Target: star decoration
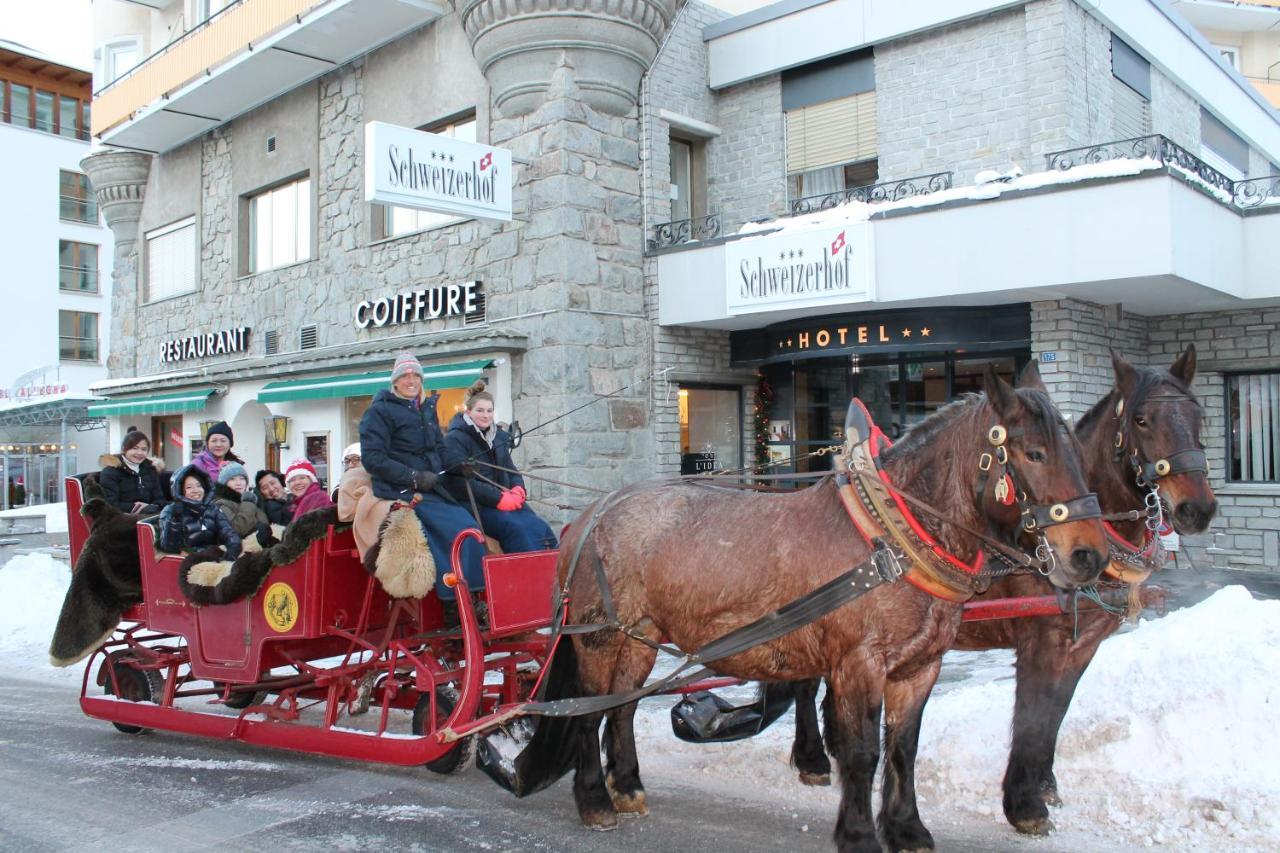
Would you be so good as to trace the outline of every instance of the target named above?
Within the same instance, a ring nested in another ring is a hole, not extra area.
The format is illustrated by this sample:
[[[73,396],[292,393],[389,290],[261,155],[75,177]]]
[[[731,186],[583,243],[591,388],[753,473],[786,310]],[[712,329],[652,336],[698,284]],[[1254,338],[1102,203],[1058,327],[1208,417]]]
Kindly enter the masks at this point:
[[[450,163],[454,162],[454,155],[450,154],[448,157],[448,159]]]
[[[803,251],[802,249],[797,251],[797,256],[801,258],[803,258]]]
[[[780,260],[785,260],[786,258],[786,252],[784,251],[780,253]]]
[[[902,331],[902,336],[906,338],[911,337],[911,330],[908,328],[904,328]]]
[[[931,330],[927,327],[921,329],[921,335],[924,337],[930,337]]]
[[[790,346],[792,345],[792,340],[793,339],[789,338],[787,340],[787,345]]]

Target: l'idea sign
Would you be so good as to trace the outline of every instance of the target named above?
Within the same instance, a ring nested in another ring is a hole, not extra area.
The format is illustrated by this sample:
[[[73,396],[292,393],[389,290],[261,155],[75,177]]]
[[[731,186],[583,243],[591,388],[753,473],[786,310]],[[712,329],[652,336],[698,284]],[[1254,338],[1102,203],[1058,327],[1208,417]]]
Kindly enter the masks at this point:
[[[874,301],[874,265],[870,225],[863,222],[798,229],[725,243],[725,252],[728,314],[742,314],[815,306]]]
[[[374,121],[365,125],[365,194],[368,201],[450,214],[507,221],[512,220],[512,163],[510,150],[460,140],[446,136]]]

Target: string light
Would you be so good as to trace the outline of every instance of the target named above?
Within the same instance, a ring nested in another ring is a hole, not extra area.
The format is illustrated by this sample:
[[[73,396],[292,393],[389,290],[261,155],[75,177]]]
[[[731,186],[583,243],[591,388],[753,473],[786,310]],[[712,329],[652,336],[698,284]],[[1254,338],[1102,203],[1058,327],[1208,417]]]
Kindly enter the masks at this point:
[[[755,473],[762,473],[768,463],[769,439],[769,411],[772,407],[774,396],[773,390],[764,373],[757,371],[757,380],[753,403],[753,442]]]

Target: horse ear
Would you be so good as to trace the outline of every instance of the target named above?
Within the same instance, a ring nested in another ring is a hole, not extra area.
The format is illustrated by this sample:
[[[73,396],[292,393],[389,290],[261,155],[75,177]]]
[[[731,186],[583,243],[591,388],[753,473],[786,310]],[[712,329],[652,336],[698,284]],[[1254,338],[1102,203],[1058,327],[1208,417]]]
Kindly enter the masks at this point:
[[[1039,370],[1039,364],[1038,359],[1031,359],[1018,375],[1016,382],[1016,387],[1021,388],[1030,388],[1047,391]]]
[[[1169,369],[1170,373],[1189,387],[1192,383],[1196,370],[1196,352],[1194,344],[1189,344],[1187,348],[1175,361]]]
[[[1000,418],[1005,418],[1015,411],[1020,402],[1013,387],[998,374],[992,364],[988,363],[983,376],[983,386],[987,399]]]
[[[1137,370],[1118,353],[1114,349],[1110,349],[1115,378],[1115,386],[1126,399],[1135,389],[1138,378]]]

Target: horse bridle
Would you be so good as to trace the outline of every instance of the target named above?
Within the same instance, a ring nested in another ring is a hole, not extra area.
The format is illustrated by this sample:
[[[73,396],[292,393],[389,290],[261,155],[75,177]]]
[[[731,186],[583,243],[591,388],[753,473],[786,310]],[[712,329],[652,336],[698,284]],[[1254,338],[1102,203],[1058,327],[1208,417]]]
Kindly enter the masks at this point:
[[[1016,504],[1019,511],[1021,531],[1037,537],[1036,557],[1042,564],[1041,573],[1046,575],[1052,572],[1055,562],[1054,553],[1045,534],[1050,527],[1066,523],[1101,518],[1102,514],[1097,495],[1091,492],[1063,501],[1050,504],[1038,503],[1010,458],[1006,442],[1010,438],[1024,435],[1021,429],[1010,430],[999,423],[988,430],[987,438],[993,449],[979,456],[977,492],[980,498],[988,481],[994,474],[995,480],[993,495],[998,502],[1006,506]]]
[[[1154,461],[1145,459],[1136,442],[1128,434],[1128,426],[1131,418],[1126,416],[1125,400],[1122,396],[1117,402],[1114,411],[1118,425],[1114,440],[1114,460],[1119,463],[1127,456],[1138,487],[1146,490],[1144,501],[1146,513],[1146,526],[1154,533],[1163,525],[1163,504],[1159,495],[1159,483],[1163,478],[1180,474],[1201,472],[1207,477],[1210,471],[1206,454],[1199,448],[1188,448]],[[1132,406],[1135,410],[1140,403],[1171,403],[1187,401],[1196,402],[1190,394],[1150,394]],[[1132,450],[1126,454],[1126,446]]]

